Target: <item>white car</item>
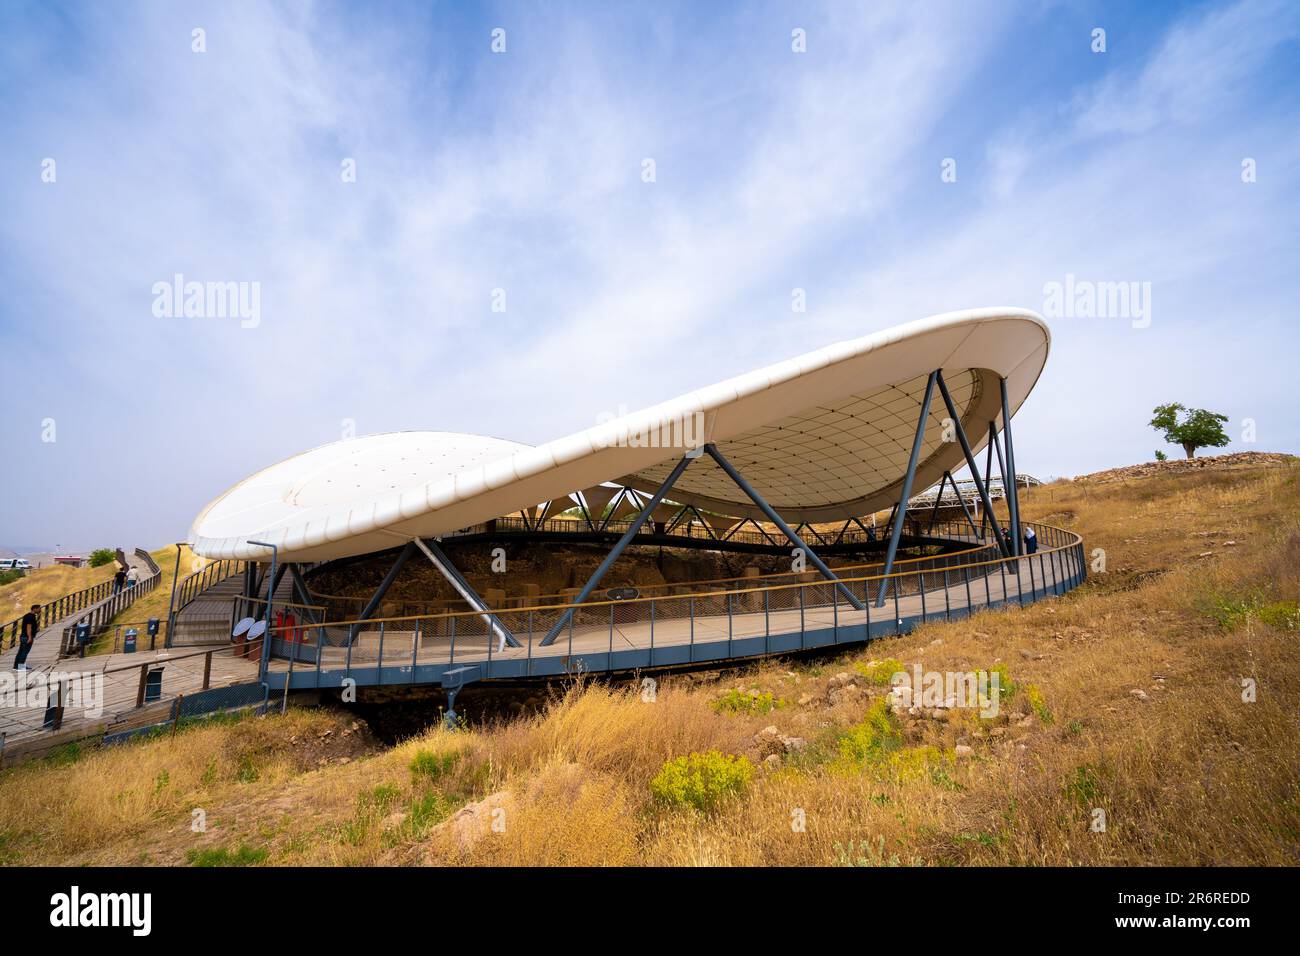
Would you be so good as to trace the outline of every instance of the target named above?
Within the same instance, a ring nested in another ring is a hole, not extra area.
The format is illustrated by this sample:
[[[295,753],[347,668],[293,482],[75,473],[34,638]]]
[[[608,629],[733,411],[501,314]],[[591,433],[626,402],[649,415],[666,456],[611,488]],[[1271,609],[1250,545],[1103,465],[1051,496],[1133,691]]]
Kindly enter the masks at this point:
[[[19,558],[9,558],[7,559],[0,559],[0,571],[16,570],[27,571],[31,570],[31,565],[27,560]]]

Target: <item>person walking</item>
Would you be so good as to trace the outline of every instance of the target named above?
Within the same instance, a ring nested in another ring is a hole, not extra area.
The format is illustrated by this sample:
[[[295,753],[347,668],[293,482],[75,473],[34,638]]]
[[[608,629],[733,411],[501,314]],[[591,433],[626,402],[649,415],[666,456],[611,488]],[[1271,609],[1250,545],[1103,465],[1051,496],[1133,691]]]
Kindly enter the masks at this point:
[[[126,569],[119,566],[113,578],[114,583],[113,592],[114,595],[120,593],[123,588],[127,575]]]
[[[13,665],[15,670],[28,670],[26,660],[39,630],[39,616],[41,605],[33,604],[28,613],[24,615],[21,621],[21,626],[19,649]]]
[[[135,566],[131,566],[126,574],[126,585],[128,589],[135,587],[138,582],[139,573],[137,568]]]
[[[1036,534],[1032,527],[1026,526],[1024,532],[1024,538],[1026,549],[1026,553],[1031,555],[1037,552],[1037,541]]]

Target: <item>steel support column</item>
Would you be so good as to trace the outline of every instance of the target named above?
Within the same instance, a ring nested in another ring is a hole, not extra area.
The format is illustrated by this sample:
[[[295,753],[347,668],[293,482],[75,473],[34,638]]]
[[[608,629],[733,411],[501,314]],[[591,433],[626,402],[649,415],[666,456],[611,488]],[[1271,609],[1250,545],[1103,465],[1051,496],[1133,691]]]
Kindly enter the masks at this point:
[[[934,523],[941,505],[942,495],[951,476],[947,470],[943,474],[934,506],[931,512],[930,518],[927,527],[927,535],[932,531]],[[961,494],[954,481],[954,490],[960,500]]]
[[[987,447],[986,452],[986,464],[984,478],[986,487],[991,488],[991,473],[994,450],[997,446],[995,422],[990,421]],[[985,524],[996,519],[996,515],[989,515],[982,511],[980,527],[980,536],[982,541],[984,534]]]
[[[958,493],[958,503],[961,508],[966,519],[971,528],[974,535],[982,540],[983,536],[981,529],[976,526],[965,501],[963,495]]]
[[[878,591],[876,607],[884,607],[885,597],[901,537],[912,486],[918,464],[938,373],[934,371],[929,374],[921,406],[908,466],[904,476],[899,502],[895,507],[895,514],[881,582]]]
[[[996,451],[1000,475],[1004,492],[1004,499],[1009,509],[1010,507],[1009,490],[1004,456],[1002,446],[999,440],[996,439],[993,423],[990,423],[990,434],[992,447]],[[1010,522],[1007,523],[1009,528]]]
[[[295,595],[301,602],[303,606],[303,618],[314,624],[319,622],[311,606],[310,593],[300,571],[298,563],[290,563],[289,570]]]
[[[1021,534],[1018,500],[1018,485],[1016,475],[1009,406],[1005,377],[1000,382],[1000,391],[1003,419],[1003,432],[1006,449],[1006,466],[1011,487],[1006,487],[1004,478],[1004,490],[1007,496],[1014,550],[1015,555],[1021,554],[1023,541]]]
[[[256,546],[270,548],[272,552],[271,563],[268,575],[268,592],[265,613],[265,628],[262,638],[263,642],[259,672],[259,679],[265,682],[269,666],[271,643],[273,638],[272,627],[272,608],[277,571],[278,547],[272,544],[251,540],[246,543]]]
[[[941,371],[936,373],[936,380],[942,397],[953,424],[970,472],[984,508],[992,514],[992,505],[987,489],[979,475],[978,467],[960,420],[959,414],[944,381]],[[1012,556],[1005,538],[994,522],[995,537],[1004,556]]]
[[[360,623],[369,619],[375,612],[405,564],[414,553],[415,547],[413,543],[408,543],[401,551],[377,590],[373,594],[358,616],[357,621],[350,626],[348,640],[349,646],[354,642],[360,630]]]
[[[517,648],[522,646],[509,630],[499,619],[476,592],[441,549],[436,542],[416,538],[411,544],[419,548],[444,577],[476,611],[480,612],[481,618],[498,637],[504,645]]]
[[[611,551],[598,567],[581,591],[572,602],[575,606],[584,603],[620,555],[636,536],[645,523],[693,459],[689,456],[684,456],[674,468],[665,481],[655,493]],[[571,607],[565,611],[543,639],[540,646],[550,646],[571,619],[575,609]]]
[[[864,606],[799,536],[740,474],[720,452],[714,444],[708,442],[704,449],[732,480],[754,503],[772,523],[776,525],[789,540],[806,555],[810,563],[828,580],[834,583],[836,587],[856,610],[863,610]]]

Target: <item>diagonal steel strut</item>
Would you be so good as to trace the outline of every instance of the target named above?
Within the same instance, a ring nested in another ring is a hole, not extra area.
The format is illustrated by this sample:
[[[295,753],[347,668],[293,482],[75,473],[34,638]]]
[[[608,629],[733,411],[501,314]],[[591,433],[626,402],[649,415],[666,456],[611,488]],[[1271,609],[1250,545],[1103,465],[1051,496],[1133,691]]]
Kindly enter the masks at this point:
[[[518,641],[462,576],[450,560],[435,542],[414,538],[412,543],[421,550],[435,567],[471,607],[480,612],[480,617],[498,637],[504,646],[518,647],[522,646]]]
[[[890,540],[876,602],[878,608],[884,606],[885,598],[902,532],[908,504],[923,443],[926,425],[928,419],[938,372],[934,371],[929,374],[922,402],[913,444],[898,503],[895,507]]]
[[[739,473],[721,453],[713,443],[705,444],[705,450],[734,482],[764,513],[769,520],[778,527],[787,538],[806,555],[808,559],[825,578],[835,583],[836,587],[856,610],[863,610],[864,606],[799,536]]]
[[[595,588],[620,555],[636,536],[646,521],[692,460],[691,456],[684,456],[674,468],[668,477],[648,502],[611,551],[598,567],[581,591],[573,600],[572,605],[579,605],[586,601]],[[540,646],[551,646],[574,615],[574,607],[570,607],[561,616],[541,642]]]

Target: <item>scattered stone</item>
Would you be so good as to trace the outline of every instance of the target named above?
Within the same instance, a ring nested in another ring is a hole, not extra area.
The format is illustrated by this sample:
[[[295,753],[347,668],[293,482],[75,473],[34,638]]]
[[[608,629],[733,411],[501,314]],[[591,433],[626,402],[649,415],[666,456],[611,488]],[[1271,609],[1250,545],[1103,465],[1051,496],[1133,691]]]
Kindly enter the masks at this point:
[[[1221,455],[1190,459],[1172,459],[1162,462],[1151,462],[1107,470],[1074,478],[1076,482],[1087,484],[1100,484],[1163,475],[1172,475],[1204,470],[1221,470],[1241,467],[1288,466],[1293,460],[1291,456],[1277,453],[1240,452]]]
[[[469,804],[457,811],[447,820],[435,827],[434,831],[449,831],[460,850],[465,853],[490,832],[494,810],[503,809],[508,815],[514,809],[514,799],[509,791],[498,791],[477,802]]]
[[[779,768],[782,763],[780,756],[778,754],[772,753],[763,759],[762,764],[767,770],[774,770]]]
[[[1149,696],[1142,690],[1138,688],[1130,689],[1130,694],[1141,701],[1145,701],[1149,700]]]
[[[955,746],[955,753],[958,758],[963,758],[971,756],[973,753],[973,748],[969,746],[961,744]]]

